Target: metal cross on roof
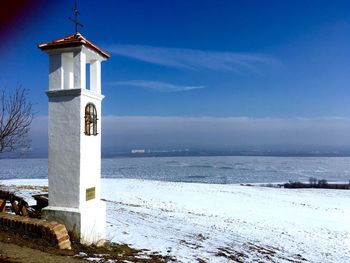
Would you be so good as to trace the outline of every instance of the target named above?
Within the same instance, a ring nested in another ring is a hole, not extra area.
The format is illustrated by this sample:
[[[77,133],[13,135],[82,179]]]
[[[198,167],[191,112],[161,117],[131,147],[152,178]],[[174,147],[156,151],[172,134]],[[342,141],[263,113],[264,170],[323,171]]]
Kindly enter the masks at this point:
[[[78,17],[80,15],[79,11],[77,7],[77,1],[75,1],[75,5],[73,9],[72,10],[74,13],[74,19],[70,17],[68,18],[75,23],[75,32],[77,35],[78,31],[78,26],[84,27],[83,26],[80,22],[79,24]]]

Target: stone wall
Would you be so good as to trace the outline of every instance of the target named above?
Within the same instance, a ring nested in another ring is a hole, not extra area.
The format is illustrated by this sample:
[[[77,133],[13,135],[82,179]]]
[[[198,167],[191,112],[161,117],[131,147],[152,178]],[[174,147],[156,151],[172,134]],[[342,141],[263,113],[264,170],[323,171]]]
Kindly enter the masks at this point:
[[[71,249],[71,244],[69,235],[64,225],[54,221],[50,221],[20,216],[4,213],[0,213],[0,230],[12,230],[18,233],[27,235],[34,238],[40,238],[45,241],[49,244],[57,247],[61,249]]]

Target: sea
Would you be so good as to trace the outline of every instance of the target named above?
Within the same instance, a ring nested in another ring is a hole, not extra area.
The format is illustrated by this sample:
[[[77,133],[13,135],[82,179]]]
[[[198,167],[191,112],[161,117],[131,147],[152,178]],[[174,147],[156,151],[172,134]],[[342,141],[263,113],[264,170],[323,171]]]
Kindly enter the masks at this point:
[[[161,157],[127,158],[108,158],[102,159],[102,168],[101,173],[103,178],[131,178],[149,180],[197,183],[223,184],[256,183],[281,183],[291,181],[307,181],[312,177],[318,179],[324,179],[330,182],[349,182],[350,178],[350,157],[282,157],[226,156],[192,157]],[[0,180],[14,179],[43,178],[47,178],[48,172],[48,163],[47,159],[0,159]]]

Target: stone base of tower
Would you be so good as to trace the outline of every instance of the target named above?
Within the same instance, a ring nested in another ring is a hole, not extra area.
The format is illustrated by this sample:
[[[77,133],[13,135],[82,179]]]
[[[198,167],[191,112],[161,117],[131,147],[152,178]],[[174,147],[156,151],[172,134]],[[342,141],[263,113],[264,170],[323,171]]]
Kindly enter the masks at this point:
[[[65,225],[67,229],[73,237],[79,239],[82,244],[93,244],[102,245],[106,239],[106,205],[104,201],[98,200],[91,200],[83,207],[77,208],[59,207],[51,206],[45,207],[42,211],[42,216],[44,219],[56,221]]]

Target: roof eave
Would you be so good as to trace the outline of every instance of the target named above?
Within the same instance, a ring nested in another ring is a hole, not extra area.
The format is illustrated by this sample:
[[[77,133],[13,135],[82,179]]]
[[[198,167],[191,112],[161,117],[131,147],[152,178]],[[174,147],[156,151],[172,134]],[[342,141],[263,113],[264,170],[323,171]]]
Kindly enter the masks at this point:
[[[36,45],[43,51],[59,48],[74,47],[82,46],[83,45],[93,50],[107,59],[110,58],[110,55],[106,52],[102,50],[93,44],[89,41],[84,39],[80,39],[76,41],[71,41],[53,42],[48,42]]]

